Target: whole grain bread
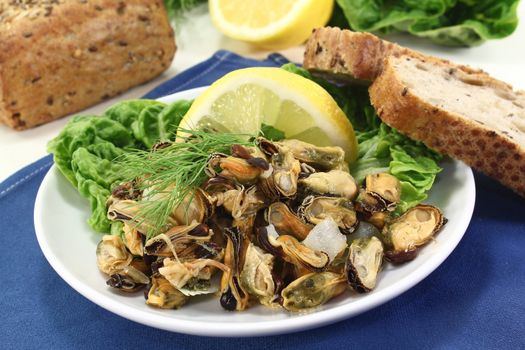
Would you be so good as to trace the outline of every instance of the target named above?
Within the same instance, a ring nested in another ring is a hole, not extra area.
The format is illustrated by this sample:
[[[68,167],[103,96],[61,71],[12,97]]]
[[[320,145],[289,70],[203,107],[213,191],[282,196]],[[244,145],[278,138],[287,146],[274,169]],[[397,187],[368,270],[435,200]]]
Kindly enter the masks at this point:
[[[161,0],[51,0],[13,1],[2,0],[0,4],[0,121],[16,129],[25,129],[66,115],[108,98],[153,78],[169,67],[175,52],[174,35]]]
[[[494,178],[525,197],[525,91],[516,91],[509,85],[479,72],[438,59],[415,57],[411,55],[392,56],[384,60],[382,71],[369,88],[371,101],[379,116],[384,122],[410,137],[423,142],[428,146],[452,157],[460,160]]]
[[[306,43],[303,66],[314,74],[323,76],[329,79],[345,83],[356,80],[366,82],[372,81],[381,73],[385,57],[392,55],[396,56],[405,55],[423,58],[430,57],[422,53],[379,38],[372,34],[364,32],[355,32],[335,27],[324,27],[314,30]],[[482,71],[466,67],[462,68],[468,71],[481,73]]]

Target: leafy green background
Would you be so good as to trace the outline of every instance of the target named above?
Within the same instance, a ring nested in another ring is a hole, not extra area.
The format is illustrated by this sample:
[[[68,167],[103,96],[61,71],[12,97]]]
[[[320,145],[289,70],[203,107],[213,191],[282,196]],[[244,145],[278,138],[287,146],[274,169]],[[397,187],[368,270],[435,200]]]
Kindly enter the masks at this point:
[[[520,0],[400,0],[396,1],[380,0],[336,0],[337,4],[331,24],[352,29],[356,31],[366,31],[384,34],[394,31],[403,31],[419,37],[426,38],[438,44],[453,46],[474,46],[479,45],[489,39],[497,39],[505,37],[513,33],[518,24],[517,9]]]

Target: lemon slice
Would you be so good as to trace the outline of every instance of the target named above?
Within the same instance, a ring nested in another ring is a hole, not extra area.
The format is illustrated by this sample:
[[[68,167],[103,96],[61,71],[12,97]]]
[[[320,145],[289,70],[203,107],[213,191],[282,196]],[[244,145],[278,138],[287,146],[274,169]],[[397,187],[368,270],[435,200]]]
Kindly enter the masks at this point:
[[[262,124],[270,125],[284,132],[286,138],[297,139],[320,146],[341,146],[345,152],[346,160],[350,162],[357,158],[357,143],[352,125],[329,93],[311,80],[279,68],[256,68],[237,69],[216,81],[195,100],[180,124],[181,129],[201,129],[214,131],[255,135],[261,130]],[[184,135],[181,131],[177,136]]]
[[[225,35],[235,39],[254,43],[266,48],[277,49],[299,45],[306,40],[314,28],[324,26],[330,18],[334,4],[334,0],[209,0],[209,7],[210,13],[214,24]]]

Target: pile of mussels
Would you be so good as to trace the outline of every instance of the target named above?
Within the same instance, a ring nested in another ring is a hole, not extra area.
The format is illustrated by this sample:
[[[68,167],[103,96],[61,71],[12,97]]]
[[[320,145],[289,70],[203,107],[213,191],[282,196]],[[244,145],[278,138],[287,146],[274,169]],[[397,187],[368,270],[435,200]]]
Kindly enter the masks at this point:
[[[137,189],[136,181],[124,183],[114,189],[108,201],[108,218],[123,222],[122,239],[117,235],[105,235],[97,247],[97,263],[100,270],[110,276],[107,285],[129,293],[145,287],[146,304],[163,308],[178,308],[194,295],[220,293],[220,304],[227,310],[244,310],[256,301],[267,306],[281,306],[290,311],[297,311],[319,306],[349,288],[358,293],[367,293],[375,287],[384,259],[396,264],[415,259],[418,248],[430,241],[446,221],[439,209],[429,205],[419,205],[396,217],[392,213],[400,199],[401,186],[397,178],[387,173],[368,174],[361,189],[348,171],[343,150],[338,147],[319,147],[296,140],[269,141],[260,137],[256,147],[232,146],[231,155],[215,154],[210,155],[206,172],[209,178],[200,188],[183,200],[183,204],[173,210],[161,233],[147,240],[145,235],[152,226],[137,217],[144,193]],[[220,270],[222,274],[219,282],[214,283],[213,274]]]

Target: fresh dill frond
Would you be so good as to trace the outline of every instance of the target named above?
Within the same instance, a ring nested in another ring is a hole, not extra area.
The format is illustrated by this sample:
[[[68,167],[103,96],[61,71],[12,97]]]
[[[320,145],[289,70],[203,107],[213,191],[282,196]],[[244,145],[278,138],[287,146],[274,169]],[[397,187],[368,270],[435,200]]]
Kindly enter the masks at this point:
[[[116,161],[123,167],[123,177],[128,181],[138,179],[139,187],[143,192],[143,196],[140,202],[138,217],[133,219],[140,224],[147,223],[151,228],[147,233],[148,239],[162,231],[163,227],[167,224],[170,215],[186,198],[190,198],[196,189],[203,184],[206,179],[205,171],[210,154],[218,152],[229,154],[232,145],[237,144],[248,146],[254,145],[254,135],[223,133],[212,133],[204,131],[179,129],[186,136],[182,142],[175,142],[151,151],[133,150],[125,154]]]

